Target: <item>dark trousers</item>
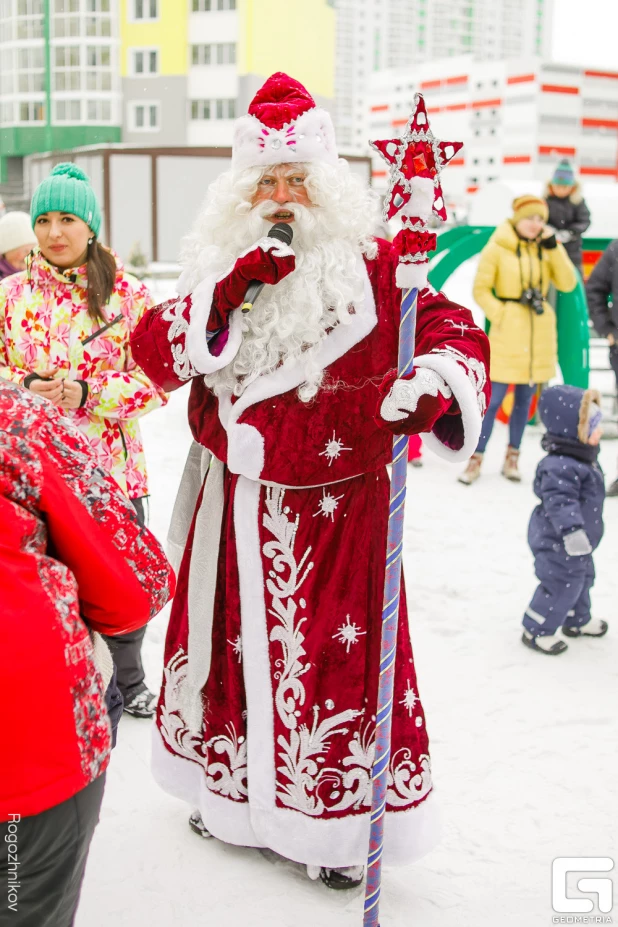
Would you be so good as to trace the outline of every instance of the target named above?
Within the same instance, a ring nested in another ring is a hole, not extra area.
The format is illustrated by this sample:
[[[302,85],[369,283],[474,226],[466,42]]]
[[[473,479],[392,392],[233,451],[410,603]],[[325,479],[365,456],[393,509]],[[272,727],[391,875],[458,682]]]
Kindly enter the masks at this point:
[[[531,401],[536,387],[526,384],[516,384],[515,389],[514,404],[509,423],[509,443],[511,447],[519,449],[528,419]],[[476,450],[479,454],[484,452],[492,432],[497,413],[506,395],[509,384],[491,381],[492,391],[490,404],[484,419],[480,439]]]
[[[533,635],[553,635],[560,627],[580,627],[588,623],[591,617],[590,591],[594,583],[595,573],[592,555],[568,558],[560,555],[554,557],[547,552],[541,552],[535,559],[535,572],[540,582],[526,611],[523,620],[524,627]]]
[[[110,648],[117,671],[117,685],[126,703],[144,682],[145,676],[141,658],[141,649],[146,630],[146,625],[136,630],[123,635],[115,636],[104,636]],[[146,520],[144,498],[131,500],[136,512],[139,524],[144,527]]]
[[[0,908],[0,927],[69,927],[73,926],[90,845],[98,821],[104,790],[105,778],[104,774],[71,798],[39,814],[13,822],[0,823],[0,874],[3,896]]]

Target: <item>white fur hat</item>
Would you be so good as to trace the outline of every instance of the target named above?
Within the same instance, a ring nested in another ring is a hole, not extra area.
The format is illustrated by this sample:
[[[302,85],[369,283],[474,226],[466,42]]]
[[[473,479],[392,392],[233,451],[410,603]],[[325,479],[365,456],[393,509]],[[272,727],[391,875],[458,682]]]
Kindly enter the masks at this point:
[[[315,102],[304,86],[284,73],[278,71],[268,79],[255,96],[249,107],[247,115],[238,119],[235,126],[232,153],[232,166],[236,171],[255,166],[266,167],[277,163],[323,161],[334,164],[338,161],[333,123],[328,112],[316,106]]]
[[[16,211],[8,212],[0,219],[0,255],[4,255],[13,250],[21,247],[25,245],[36,245],[37,240],[32,228],[30,217],[27,213]]]

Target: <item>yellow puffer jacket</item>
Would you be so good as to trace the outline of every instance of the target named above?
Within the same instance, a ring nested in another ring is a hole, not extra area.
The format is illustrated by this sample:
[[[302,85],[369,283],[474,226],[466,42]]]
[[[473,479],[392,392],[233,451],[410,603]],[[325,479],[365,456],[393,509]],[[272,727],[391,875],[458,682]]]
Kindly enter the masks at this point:
[[[569,292],[575,288],[577,280],[576,272],[562,244],[553,249],[540,248],[541,260],[537,243],[520,239],[509,220],[498,227],[481,253],[473,290],[474,298],[484,312],[491,324],[489,336],[491,351],[490,377],[495,382],[516,384],[523,383],[545,383],[555,376],[557,356],[557,336],[555,311],[545,299],[543,315],[536,315],[534,311],[518,302],[522,291],[532,286],[541,289],[545,298],[552,283],[559,291]]]

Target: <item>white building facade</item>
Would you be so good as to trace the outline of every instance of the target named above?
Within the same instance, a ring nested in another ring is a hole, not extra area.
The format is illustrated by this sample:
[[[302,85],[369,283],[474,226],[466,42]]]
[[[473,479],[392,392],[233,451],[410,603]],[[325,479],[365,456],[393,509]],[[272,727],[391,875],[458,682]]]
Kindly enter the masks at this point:
[[[464,141],[464,148],[451,163],[443,176],[443,185],[451,206],[456,205],[482,185],[497,180],[548,180],[558,159],[568,156],[583,179],[612,183],[618,179],[618,73],[563,65],[534,58],[478,62],[466,56],[458,59],[445,59],[413,69],[390,70],[372,75],[369,88],[365,137],[373,139],[398,136],[411,111],[415,92],[423,92],[435,135],[446,139]],[[384,164],[375,159],[372,179],[378,190],[386,184]]]
[[[357,153],[366,153],[364,130],[365,104],[371,75],[382,70],[415,67],[425,62],[469,54],[480,61],[527,56],[549,58],[554,0],[336,0],[337,17],[336,108],[338,140],[343,151]]]

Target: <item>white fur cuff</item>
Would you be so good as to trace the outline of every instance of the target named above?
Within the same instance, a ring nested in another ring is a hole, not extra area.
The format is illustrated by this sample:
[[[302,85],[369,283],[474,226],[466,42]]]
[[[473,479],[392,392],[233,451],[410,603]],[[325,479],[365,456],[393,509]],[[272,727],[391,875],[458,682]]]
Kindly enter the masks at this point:
[[[429,264],[427,260],[420,262],[407,262],[398,264],[396,270],[396,286],[401,289],[417,288],[420,291],[427,287],[427,277]]]

